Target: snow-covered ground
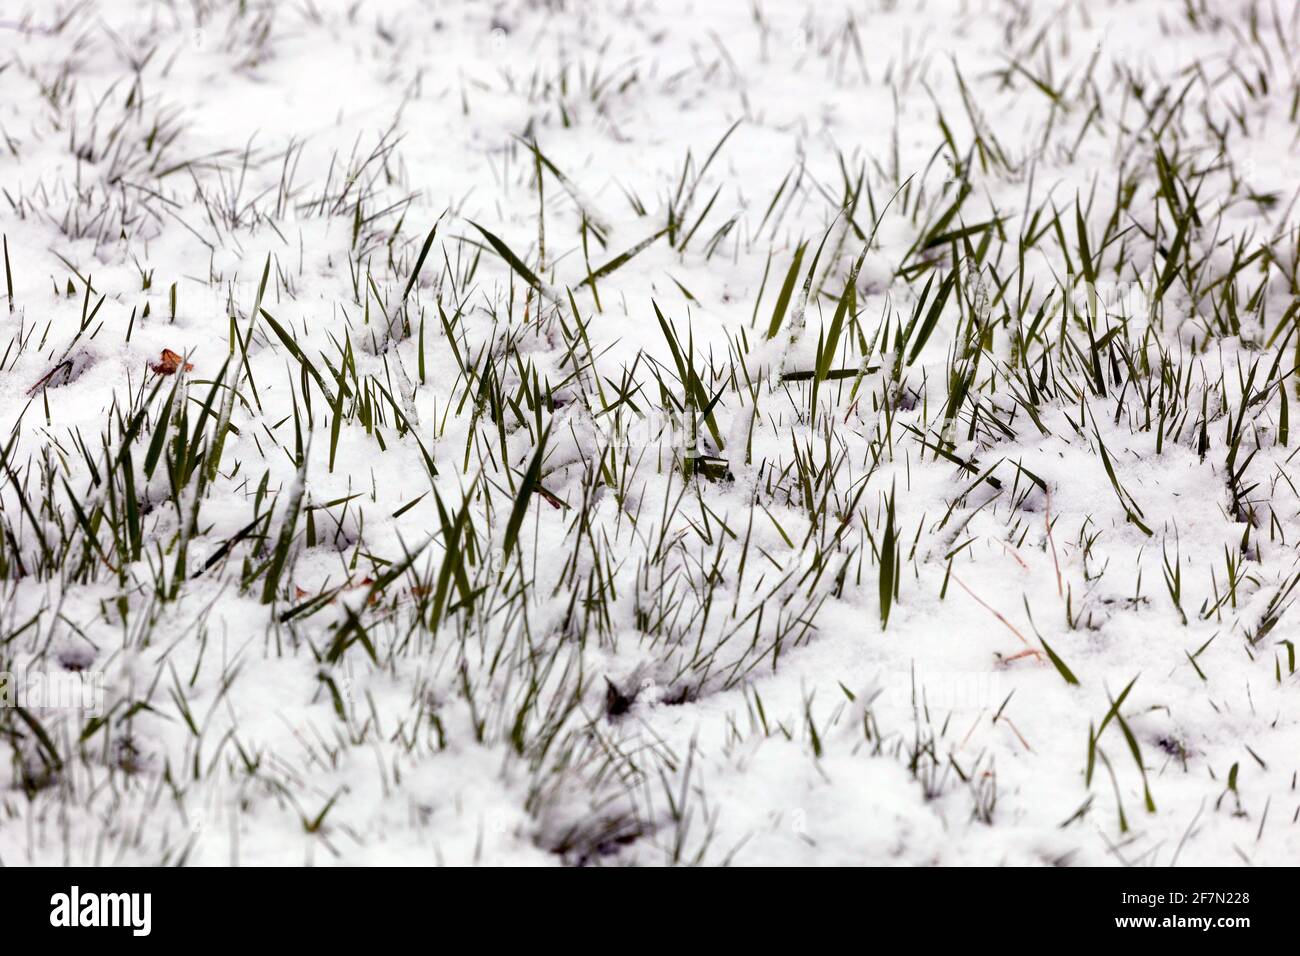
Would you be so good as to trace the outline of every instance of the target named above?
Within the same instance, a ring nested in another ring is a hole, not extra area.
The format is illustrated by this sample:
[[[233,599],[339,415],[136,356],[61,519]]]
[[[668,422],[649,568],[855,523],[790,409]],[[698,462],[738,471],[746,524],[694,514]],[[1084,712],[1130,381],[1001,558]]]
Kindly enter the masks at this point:
[[[377,864],[1284,864],[1300,859],[1297,492],[1297,135],[1300,130],[1300,5],[1229,0],[659,0],[8,2],[0,16],[0,222],[6,252],[0,347],[0,863]]]

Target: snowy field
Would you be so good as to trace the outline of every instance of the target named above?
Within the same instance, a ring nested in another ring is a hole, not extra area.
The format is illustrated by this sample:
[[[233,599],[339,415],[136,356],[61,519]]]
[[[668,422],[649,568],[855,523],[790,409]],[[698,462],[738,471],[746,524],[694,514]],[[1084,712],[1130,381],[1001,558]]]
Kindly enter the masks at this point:
[[[1300,6],[1281,0],[498,0],[93,0],[78,3],[6,0],[0,17],[0,695],[0,864],[531,864],[1276,865],[1300,860],[1300,610],[1297,363],[1300,359]]]

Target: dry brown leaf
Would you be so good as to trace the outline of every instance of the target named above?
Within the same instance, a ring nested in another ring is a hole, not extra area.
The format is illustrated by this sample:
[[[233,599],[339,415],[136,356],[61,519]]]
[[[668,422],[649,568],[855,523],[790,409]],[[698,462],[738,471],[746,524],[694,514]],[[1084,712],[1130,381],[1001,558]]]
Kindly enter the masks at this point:
[[[169,349],[162,349],[160,361],[156,363],[150,363],[150,367],[156,374],[164,376],[171,375],[179,370],[184,363],[184,371],[188,372],[193,369],[192,363],[184,362],[182,356]]]

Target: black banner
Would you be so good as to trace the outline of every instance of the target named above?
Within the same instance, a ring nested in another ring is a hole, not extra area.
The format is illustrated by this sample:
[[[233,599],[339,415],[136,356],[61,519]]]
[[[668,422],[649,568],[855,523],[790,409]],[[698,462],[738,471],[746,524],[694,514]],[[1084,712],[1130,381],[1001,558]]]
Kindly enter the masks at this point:
[[[689,926],[691,939],[706,938],[711,927],[719,940],[734,944],[754,933],[766,934],[776,920],[790,932],[847,933],[863,941],[907,938],[915,941],[994,944],[1005,933],[1043,933],[1042,940],[1130,939],[1183,945],[1194,937],[1227,948],[1258,934],[1293,933],[1297,926],[1295,893],[1287,871],[1070,869],[1039,870],[909,869],[807,874],[741,870],[667,877],[650,873],[400,870],[396,869],[186,870],[12,869],[0,870],[7,943],[18,944],[30,937],[102,937],[128,944],[203,942],[205,926],[220,932],[223,938],[311,945],[374,944],[377,934],[423,939],[433,921],[445,920],[460,938],[478,931],[497,945],[515,934],[528,942],[566,927],[593,941],[620,939],[658,924],[665,944]]]

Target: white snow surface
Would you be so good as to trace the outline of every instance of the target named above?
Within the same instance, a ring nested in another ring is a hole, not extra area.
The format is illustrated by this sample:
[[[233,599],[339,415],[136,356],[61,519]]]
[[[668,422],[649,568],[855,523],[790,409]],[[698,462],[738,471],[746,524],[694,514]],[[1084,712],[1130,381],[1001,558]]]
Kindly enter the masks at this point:
[[[1300,859],[1297,561],[1295,272],[1300,18],[1291,4],[970,0],[511,0],[494,2],[10,1],[0,15],[0,214],[10,277],[0,309],[0,671],[102,680],[102,708],[0,708],[0,863],[461,864],[1281,865]],[[655,308],[695,364],[718,435],[700,418],[701,473],[657,410],[690,402]],[[1129,291],[1122,310],[1073,318],[1038,306],[1081,273],[1080,222],[1100,277]],[[855,261],[866,251],[831,367],[865,371],[817,383],[780,374],[813,370]],[[930,279],[924,313],[953,269],[961,277],[915,360],[894,342]],[[808,244],[781,329],[766,338],[782,282],[801,242]],[[883,625],[881,573],[892,501],[897,593]],[[178,426],[204,457],[176,492]],[[954,368],[974,368],[973,384],[946,425]],[[225,382],[236,389],[218,462],[212,465]],[[611,447],[608,423],[620,392],[630,438]],[[140,546],[120,540],[128,494],[139,511]],[[519,494],[548,425],[538,493]],[[541,277],[534,291],[479,227]],[[641,252],[589,284],[589,272],[653,237]],[[156,374],[163,349],[194,366]],[[1178,241],[1177,207],[1198,209]],[[1162,153],[1180,182],[1162,186]]]

